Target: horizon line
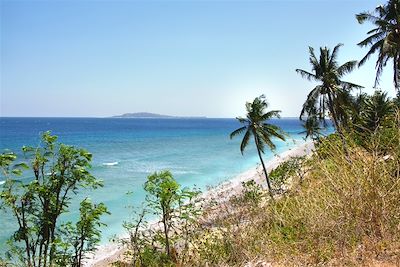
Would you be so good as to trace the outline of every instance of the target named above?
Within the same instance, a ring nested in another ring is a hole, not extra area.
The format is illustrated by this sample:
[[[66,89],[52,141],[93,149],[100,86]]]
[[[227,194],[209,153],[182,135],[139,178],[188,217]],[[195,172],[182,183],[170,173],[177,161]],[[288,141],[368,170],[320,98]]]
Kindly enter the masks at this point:
[[[218,117],[196,116],[182,116],[160,117],[120,117],[106,116],[108,117],[100,116],[1,116],[0,114],[0,118],[53,118],[65,118],[72,119],[77,118],[75,119],[82,118],[88,118],[109,119],[236,119],[236,117]],[[296,116],[281,116],[281,118],[273,118],[276,119],[291,119],[295,118],[297,119],[300,117]]]

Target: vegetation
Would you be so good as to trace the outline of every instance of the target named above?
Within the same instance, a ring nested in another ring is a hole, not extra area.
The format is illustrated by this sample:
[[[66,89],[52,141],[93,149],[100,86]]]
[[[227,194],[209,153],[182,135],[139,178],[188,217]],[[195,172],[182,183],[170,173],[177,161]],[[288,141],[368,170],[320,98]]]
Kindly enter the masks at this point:
[[[302,134],[306,134],[305,135],[304,139],[307,140],[307,138],[311,137],[311,139],[315,141],[319,139],[322,133],[321,133],[323,129],[317,117],[313,115],[312,115],[308,117],[302,125],[305,130],[306,131],[301,132]]]
[[[80,188],[95,188],[102,186],[101,182],[89,173],[90,162],[92,157],[90,153],[83,149],[56,143],[57,137],[47,132],[42,135],[42,143],[38,148],[28,147],[23,147],[23,152],[28,163],[22,162],[14,164],[18,158],[15,153],[7,152],[0,154],[0,166],[6,181],[0,194],[2,207],[12,214],[17,224],[18,228],[10,238],[8,243],[9,247],[8,258],[14,264],[32,267],[41,266],[80,266],[85,252],[93,251],[100,238],[100,216],[108,212],[104,204],[94,205],[87,199],[81,201],[80,220],[74,225],[70,222],[60,225],[60,216],[67,212],[72,195],[77,193]],[[28,184],[16,178],[25,170],[32,170],[33,178]]]
[[[318,85],[309,93],[301,111],[300,118],[301,120],[306,115],[313,120],[309,123],[314,126],[317,120],[326,126],[325,117],[329,115],[337,132],[341,132],[342,125],[347,122],[347,114],[344,108],[349,106],[348,103],[350,102],[349,91],[355,88],[362,88],[361,86],[348,82],[342,81],[341,78],[352,71],[357,66],[357,61],[348,61],[342,65],[338,65],[337,58],[338,51],[342,44],[338,44],[333,50],[331,54],[330,50],[326,47],[320,49],[320,56],[318,60],[312,47],[309,47],[310,61],[313,73],[300,69],[296,69],[297,73],[311,81],[322,82]]]
[[[378,58],[376,62],[376,72],[375,87],[379,84],[379,80],[383,70],[389,60],[393,60],[393,65],[394,75],[393,80],[395,88],[398,90],[400,89],[400,55],[399,51],[400,49],[400,16],[399,18],[400,10],[400,4],[398,0],[389,0],[385,5],[381,5],[375,8],[374,12],[364,12],[356,15],[357,20],[361,24],[368,21],[374,24],[374,28],[367,33],[369,36],[358,44],[360,47],[370,47],[370,49],[364,57],[359,63],[359,66],[363,65],[373,53],[378,53]]]
[[[334,266],[368,266],[372,264],[398,264],[400,260],[399,252],[400,246],[400,209],[398,205],[400,197],[400,112],[391,114],[390,123],[385,126],[385,130],[379,129],[371,133],[369,145],[365,148],[352,141],[357,133],[344,134],[348,145],[348,154],[343,151],[340,138],[335,134],[321,139],[312,157],[308,159],[297,158],[287,161],[270,173],[271,181],[287,182],[290,176],[291,181],[289,185],[275,201],[267,201],[250,180],[245,186],[242,197],[236,195],[227,203],[220,203],[218,212],[206,218],[208,227],[198,233],[197,244],[192,248],[193,260],[187,265],[206,266],[204,265],[221,266],[265,265],[271,263],[281,266],[317,266],[321,265]],[[389,147],[382,147],[382,140],[388,140]],[[299,169],[304,169],[300,174]],[[205,214],[210,214],[206,209]]]
[[[246,125],[237,129],[230,134],[231,139],[236,136],[245,133],[240,146],[240,150],[242,154],[249,143],[250,138],[253,136],[256,147],[264,172],[271,198],[273,196],[272,192],[272,188],[269,180],[268,175],[261,153],[264,153],[266,144],[272,151],[276,147],[270,138],[275,137],[285,141],[284,133],[278,126],[268,123],[267,121],[275,117],[280,118],[280,111],[274,110],[266,112],[268,105],[263,94],[259,97],[255,98],[253,102],[247,102],[246,105],[247,114],[245,118],[238,117],[237,119],[240,123]]]
[[[198,190],[190,190],[186,188],[181,189],[180,186],[169,171],[162,171],[154,173],[147,178],[144,188],[147,193],[145,206],[132,221],[124,223],[124,228],[128,231],[130,238],[127,240],[122,238],[120,241],[128,250],[125,261],[129,262],[134,266],[152,266],[182,264],[188,260],[186,252],[188,251],[190,242],[193,236],[193,230],[197,224],[197,220],[200,213],[200,207],[196,204],[199,200],[195,198],[200,194]],[[161,218],[160,222],[149,227],[145,216],[150,212]],[[178,256],[177,247],[180,251]]]
[[[356,96],[352,95],[352,89],[362,87],[342,80],[343,76],[354,70],[358,61],[349,61],[341,65],[336,60],[341,43],[331,51],[326,47],[321,47],[318,59],[312,46],[309,51],[312,73],[301,69],[295,70],[303,77],[319,83],[308,95],[300,114],[306,136],[314,140],[315,152],[308,157],[294,157],[282,163],[268,174],[262,156],[266,147],[275,150],[274,137],[285,141],[285,135],[279,127],[267,122],[272,118],[279,117],[279,110],[266,111],[269,106],[263,95],[246,104],[246,118],[236,118],[243,126],[232,132],[230,138],[243,134],[240,149],[242,154],[253,137],[268,186],[269,199],[266,191],[253,180],[242,182],[241,194],[221,192],[214,201],[202,201],[197,190],[182,188],[169,171],[156,172],[148,177],[144,187],[147,194],[143,207],[132,221],[123,223],[130,237],[118,240],[126,249],[125,257],[114,264],[120,266],[261,266],[271,263],[284,266],[328,265],[335,266],[385,264],[400,265],[400,65],[399,0],[389,0],[386,5],[378,6],[373,13],[364,12],[357,15],[358,22],[370,21],[376,26],[359,45],[371,48],[358,65],[364,64],[372,54],[378,52],[375,87],[378,83],[383,69],[389,60],[393,60],[394,80],[398,98],[390,99],[385,92],[378,90],[371,95],[361,92]],[[61,216],[69,210],[71,197],[82,188],[97,188],[103,184],[89,173],[91,154],[84,150],[56,143],[57,137],[45,132],[40,147],[23,147],[26,162],[18,161],[15,153],[7,152],[0,154],[0,166],[6,181],[0,194],[1,206],[14,216],[18,228],[9,240],[8,262],[0,261],[0,265],[15,264],[28,267],[67,266],[81,266],[86,254],[94,250],[100,239],[101,216],[108,213],[104,203],[94,204],[87,198],[80,203],[78,222],[61,222]],[[321,134],[329,116],[336,132],[327,136]],[[26,170],[33,170],[33,178],[28,184],[17,178]],[[150,225],[148,216],[151,212],[159,220]]]
[[[303,157],[293,157],[282,163],[276,168],[270,172],[270,177],[277,191],[278,190],[282,190],[282,186],[283,186],[287,183],[290,178],[297,174],[299,178],[300,181],[302,181],[306,171],[301,168],[304,168],[303,164],[305,160],[305,159],[304,155]]]
[[[320,82],[309,94],[300,115],[307,138],[311,137],[315,145],[315,152],[309,157],[296,157],[284,162],[268,174],[262,158],[265,144],[271,149],[275,147],[270,138],[274,136],[284,140],[284,136],[280,129],[264,121],[279,115],[279,111],[265,112],[267,105],[263,95],[246,104],[247,118],[237,118],[244,126],[231,133],[230,138],[244,133],[240,148],[242,154],[253,136],[267,181],[269,193],[277,195],[275,201],[270,201],[265,191],[253,180],[242,182],[242,192],[227,199],[223,193],[203,208],[201,220],[191,226],[190,246],[185,247],[185,255],[190,255],[183,264],[187,266],[263,266],[271,263],[284,266],[317,266],[321,265],[336,266],[368,266],[374,264],[400,264],[400,209],[398,204],[400,200],[400,113],[399,104],[400,94],[394,99],[390,99],[385,92],[378,90],[372,95],[360,92],[357,96],[352,95],[352,89],[362,87],[340,79],[354,69],[358,62],[352,60],[340,66],[336,60],[340,44],[331,51],[327,48],[321,48],[319,60],[311,47],[309,51],[313,73],[299,69],[295,70],[307,79]],[[388,59],[397,56],[398,47],[389,51],[381,50],[387,54],[378,65],[378,75]],[[386,31],[390,28],[377,21],[381,28],[368,34],[376,34],[362,42],[366,44],[384,36],[377,30]],[[336,132],[327,136],[321,135],[327,116],[331,119]],[[379,19],[371,15],[359,14],[359,21]],[[376,51],[379,45],[374,44],[369,53],[361,62],[362,65],[370,54]],[[390,1],[383,9],[388,12],[388,6],[397,5],[397,1]],[[396,35],[397,31],[388,35]]]

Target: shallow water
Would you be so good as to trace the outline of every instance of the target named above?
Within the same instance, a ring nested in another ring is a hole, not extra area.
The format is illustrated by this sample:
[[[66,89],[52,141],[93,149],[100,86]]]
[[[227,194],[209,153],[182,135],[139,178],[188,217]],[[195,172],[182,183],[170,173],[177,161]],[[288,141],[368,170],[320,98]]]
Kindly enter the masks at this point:
[[[24,145],[36,146],[40,142],[39,133],[49,130],[59,137],[60,142],[84,148],[93,153],[92,174],[104,181],[104,187],[94,191],[83,191],[73,198],[71,210],[65,218],[71,220],[77,218],[77,209],[79,201],[87,195],[95,202],[104,202],[113,215],[104,217],[104,222],[108,225],[103,231],[103,243],[116,234],[121,234],[123,221],[129,218],[131,211],[127,206],[140,204],[145,196],[142,186],[148,175],[155,171],[167,169],[173,173],[178,182],[184,186],[196,186],[203,190],[210,186],[214,186],[233,177],[257,164],[258,158],[254,146],[250,143],[249,148],[242,157],[239,149],[240,137],[233,140],[229,140],[229,134],[241,125],[234,119],[128,119],[106,118],[0,118],[0,150],[9,149],[20,154],[20,148]],[[280,153],[302,142],[303,135],[299,134],[302,130],[300,122],[296,119],[282,119],[271,121],[291,135],[286,142],[275,140],[277,146],[276,153]],[[0,215],[1,224],[0,233],[0,251],[4,251],[6,240],[15,229],[15,220],[2,211]],[[30,173],[26,173],[20,178],[27,181],[32,178]],[[269,151],[265,153],[265,160],[272,158],[273,153]],[[5,177],[0,176],[0,187]]]

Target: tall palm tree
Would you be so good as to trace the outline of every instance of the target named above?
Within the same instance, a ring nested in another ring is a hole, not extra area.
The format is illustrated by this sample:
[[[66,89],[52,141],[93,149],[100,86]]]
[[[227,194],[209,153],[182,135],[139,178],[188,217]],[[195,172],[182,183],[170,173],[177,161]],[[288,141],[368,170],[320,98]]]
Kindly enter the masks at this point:
[[[351,101],[346,98],[350,97],[349,90],[363,87],[349,82],[342,81],[341,78],[352,71],[357,66],[357,61],[348,61],[342,65],[338,65],[337,58],[338,51],[342,44],[339,44],[334,47],[332,54],[327,47],[320,48],[320,53],[319,60],[316,56],[312,47],[309,47],[309,58],[312,69],[312,73],[301,69],[296,69],[297,73],[311,81],[315,81],[320,82],[308,95],[301,112],[300,119],[303,120],[304,116],[314,116],[326,126],[326,115],[330,116],[334,126],[339,133],[340,133],[342,124],[346,122],[346,115],[344,106]]]
[[[253,102],[246,102],[246,109],[247,113],[246,118],[237,117],[236,120],[245,125],[237,129],[230,134],[231,139],[236,136],[245,133],[240,146],[240,150],[242,154],[249,143],[250,138],[253,136],[256,147],[264,172],[271,197],[273,196],[270,181],[268,175],[262,156],[265,150],[265,146],[268,146],[272,151],[276,148],[275,144],[272,142],[271,137],[276,137],[284,141],[285,141],[285,134],[281,128],[267,122],[270,119],[275,117],[280,118],[280,110],[274,110],[266,112],[268,105],[264,95],[260,95],[262,96],[255,98]]]
[[[361,25],[366,21],[373,23],[375,27],[367,33],[369,36],[358,44],[359,46],[364,47],[368,46],[371,48],[359,63],[359,67],[367,61],[370,56],[376,52],[378,52],[378,58],[376,62],[376,70],[375,87],[379,84],[379,80],[383,70],[389,60],[393,59],[393,66],[394,74],[393,81],[396,89],[400,90],[400,0],[389,0],[386,5],[381,5],[375,8],[374,12],[365,12],[355,15],[358,21]]]

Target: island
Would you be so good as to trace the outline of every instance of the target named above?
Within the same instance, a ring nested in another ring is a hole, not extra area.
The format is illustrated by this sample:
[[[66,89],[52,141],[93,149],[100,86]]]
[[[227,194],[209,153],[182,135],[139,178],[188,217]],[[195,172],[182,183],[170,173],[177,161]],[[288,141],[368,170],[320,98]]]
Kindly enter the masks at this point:
[[[112,118],[158,118],[156,119],[165,118],[206,118],[208,117],[200,116],[174,116],[158,114],[154,113],[144,112],[138,112],[136,113],[124,113],[126,114],[112,116]]]

